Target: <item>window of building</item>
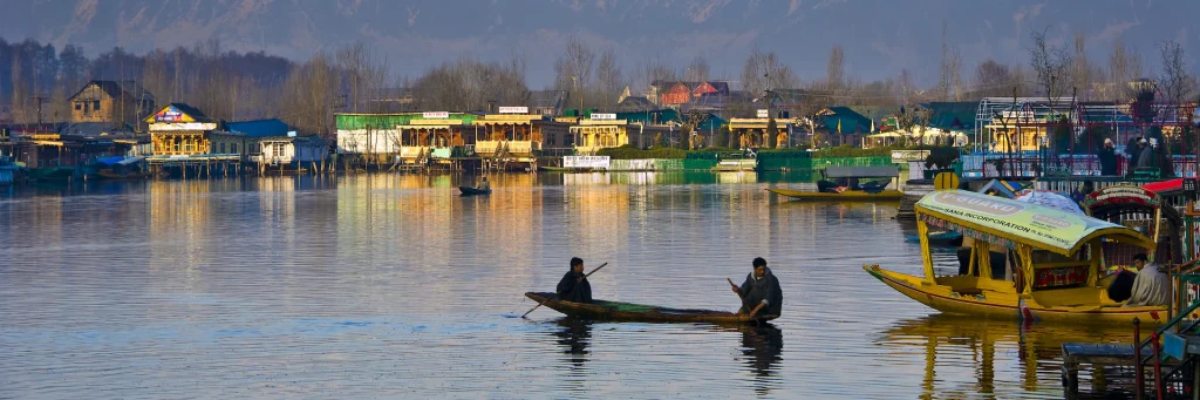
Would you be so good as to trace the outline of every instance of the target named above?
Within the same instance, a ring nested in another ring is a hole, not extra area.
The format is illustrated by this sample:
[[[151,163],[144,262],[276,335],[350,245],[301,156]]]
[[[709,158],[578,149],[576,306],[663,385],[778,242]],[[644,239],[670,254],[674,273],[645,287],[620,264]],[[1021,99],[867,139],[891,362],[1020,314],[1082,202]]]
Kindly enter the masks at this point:
[[[75,102],[74,105],[74,109],[78,111],[83,109],[83,103],[81,102]]]
[[[97,111],[101,110],[100,100],[96,100],[94,101],[93,102],[93,111]]]
[[[231,152],[233,153],[237,153],[239,152],[238,147],[239,147],[237,143],[232,143],[231,146]]]

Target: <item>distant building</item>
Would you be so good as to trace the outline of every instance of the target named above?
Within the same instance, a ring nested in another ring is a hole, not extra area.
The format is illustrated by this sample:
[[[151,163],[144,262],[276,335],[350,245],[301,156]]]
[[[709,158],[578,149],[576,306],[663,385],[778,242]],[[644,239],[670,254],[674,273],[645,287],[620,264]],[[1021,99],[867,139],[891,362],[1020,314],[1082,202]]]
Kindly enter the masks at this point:
[[[68,99],[71,110],[70,123],[106,123],[129,126],[136,126],[140,118],[152,112],[155,100],[152,94],[133,81],[115,81],[98,80],[90,82]]]
[[[530,113],[545,116],[556,116],[562,114],[567,96],[566,91],[560,90],[539,90],[530,92]]]
[[[212,131],[209,135],[211,145],[210,154],[237,155],[243,161],[249,161],[254,158],[262,155],[261,141],[265,138],[276,137],[288,137],[289,127],[285,123],[277,119],[264,119],[258,120],[231,122],[225,123],[224,129]]]
[[[209,133],[218,128],[218,123],[207,116],[197,109],[182,103],[171,103],[157,112],[146,117],[144,121],[148,125],[154,155],[176,156],[181,155],[204,155],[212,152]]]
[[[652,102],[660,106],[677,107],[690,103],[697,99],[707,96],[729,96],[730,92],[728,83],[723,81],[707,81],[697,82],[656,80],[652,82],[646,97]]]

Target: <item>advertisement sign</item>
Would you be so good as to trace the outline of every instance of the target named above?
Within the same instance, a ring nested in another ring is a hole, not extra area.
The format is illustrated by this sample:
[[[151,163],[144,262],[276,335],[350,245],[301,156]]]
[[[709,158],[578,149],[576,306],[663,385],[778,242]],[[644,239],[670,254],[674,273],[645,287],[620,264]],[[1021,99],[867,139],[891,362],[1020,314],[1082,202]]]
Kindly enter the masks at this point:
[[[176,108],[174,107],[166,107],[154,116],[155,122],[167,123],[188,122],[192,122],[191,118]]]
[[[756,112],[756,117],[759,118],[769,118],[769,113],[767,109],[758,109]]]
[[[449,113],[444,111],[439,112],[423,112],[421,116],[425,119],[449,119]]]
[[[1076,244],[1097,230],[1121,227],[1108,222],[1047,207],[966,191],[943,191],[924,196],[917,204],[922,213],[932,212],[941,215],[933,215],[935,224],[948,223],[946,227],[957,231],[963,228],[962,224],[967,223],[987,229],[986,234],[999,236],[1003,239],[1022,239],[1027,242],[1034,242],[1063,254],[1073,249]],[[974,229],[965,229],[963,233],[970,233]]]
[[[616,120],[616,113],[591,113],[591,120]]]
[[[610,160],[610,156],[563,156],[563,164],[564,168],[581,169],[602,169],[606,170],[609,168]]]
[[[522,106],[501,106],[498,110],[500,114],[528,114],[528,107]]]

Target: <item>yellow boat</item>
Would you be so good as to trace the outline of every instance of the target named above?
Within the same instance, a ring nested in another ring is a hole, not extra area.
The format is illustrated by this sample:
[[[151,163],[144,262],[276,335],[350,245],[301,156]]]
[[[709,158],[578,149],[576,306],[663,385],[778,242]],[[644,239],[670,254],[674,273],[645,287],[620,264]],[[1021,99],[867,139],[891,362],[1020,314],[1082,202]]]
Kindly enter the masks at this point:
[[[959,190],[930,192],[915,205],[924,276],[916,276],[884,269],[877,265],[865,265],[864,269],[872,276],[908,297],[944,313],[997,318],[1013,318],[1072,323],[1130,324],[1135,317],[1148,324],[1159,324],[1169,319],[1167,306],[1126,306],[1108,298],[1106,289],[1113,276],[1101,277],[1101,271],[1107,271],[1106,254],[1153,253],[1154,241],[1130,228],[1089,217],[1028,203]],[[964,275],[936,276],[927,235],[930,226],[961,233],[970,244],[969,264]],[[992,262],[997,259],[1003,263],[994,275]]]
[[[903,193],[894,189],[885,189],[899,174],[898,168],[894,166],[848,167],[830,166],[821,171],[823,179],[817,183],[818,190],[799,190],[780,188],[768,188],[770,192],[795,199],[806,200],[835,201],[875,201],[898,200],[903,197]],[[869,182],[859,185],[859,179],[888,178],[888,182],[874,181]],[[834,188],[841,186],[840,190]]]

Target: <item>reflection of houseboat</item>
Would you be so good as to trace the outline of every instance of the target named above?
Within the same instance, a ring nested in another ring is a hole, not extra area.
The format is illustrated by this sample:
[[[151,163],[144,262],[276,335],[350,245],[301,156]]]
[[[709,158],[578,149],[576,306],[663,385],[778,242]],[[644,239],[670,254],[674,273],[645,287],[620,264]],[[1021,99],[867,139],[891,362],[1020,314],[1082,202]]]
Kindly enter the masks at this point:
[[[15,181],[16,165],[11,160],[6,157],[0,157],[0,185],[10,185]]]
[[[127,179],[144,178],[150,176],[144,157],[107,156],[98,158],[95,163],[98,176],[105,179]]]

